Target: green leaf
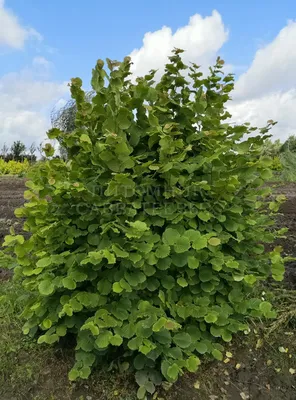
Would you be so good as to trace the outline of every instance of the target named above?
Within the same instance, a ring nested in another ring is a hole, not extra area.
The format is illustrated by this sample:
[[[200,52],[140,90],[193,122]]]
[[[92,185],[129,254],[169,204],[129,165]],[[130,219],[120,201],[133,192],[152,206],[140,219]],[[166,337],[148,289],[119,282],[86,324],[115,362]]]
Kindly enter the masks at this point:
[[[209,239],[208,242],[211,246],[216,246],[220,245],[221,242],[219,238],[213,237]]]
[[[134,337],[136,338],[131,339],[128,343],[128,345],[129,349],[134,350],[138,350],[142,343],[142,338]]]
[[[195,345],[196,350],[201,354],[205,354],[208,350],[208,348],[206,344],[202,342],[197,342]]]
[[[197,257],[191,256],[189,256],[188,259],[188,267],[191,269],[195,269],[199,268],[199,260],[195,258]]]
[[[100,333],[95,341],[95,343],[99,349],[102,349],[108,347],[109,343],[111,343],[112,333],[108,331],[106,331],[101,333]]]
[[[170,246],[168,245],[161,245],[159,246],[158,246],[155,253],[156,257],[161,258],[166,258],[170,253]]]
[[[155,332],[154,335],[155,339],[160,343],[164,345],[167,345],[171,343],[171,335],[169,331],[165,329],[163,329],[158,332]]]
[[[205,317],[205,321],[208,323],[212,323],[216,322],[218,318],[218,314],[215,312],[212,312],[208,313]]]
[[[86,366],[82,368],[79,372],[79,374],[80,378],[85,379],[86,379],[90,376],[91,372],[91,371],[90,367]]]
[[[177,253],[182,253],[186,252],[189,249],[190,245],[190,241],[188,237],[184,236],[178,238],[175,243],[174,248],[174,249],[176,252]]]
[[[77,271],[72,271],[70,275],[70,279],[71,278],[76,282],[82,282],[87,279],[87,275],[84,273]]]
[[[61,326],[57,326],[56,330],[56,334],[59,336],[63,336],[62,337],[66,335],[67,331],[67,327],[63,325],[59,325]]]
[[[148,371],[138,371],[135,373],[135,377],[136,383],[140,386],[145,386],[146,384],[149,380],[149,376],[147,372]]]
[[[113,292],[117,293],[121,293],[123,290],[123,289],[119,282],[114,282],[112,288]]]
[[[166,320],[164,317],[161,317],[153,326],[152,328],[153,332],[158,332],[164,327]]]
[[[55,139],[63,133],[60,129],[54,128],[47,130],[47,135],[49,139]]]
[[[210,220],[211,216],[212,216],[211,213],[210,213],[206,211],[202,211],[198,212],[198,214],[199,219],[201,219],[201,220],[206,222]]]
[[[182,277],[178,278],[177,281],[178,285],[182,287],[186,287],[188,286],[188,282]]]
[[[175,280],[172,276],[168,275],[166,276],[164,276],[161,281],[162,286],[166,289],[172,289],[175,285]]]
[[[179,333],[175,335],[174,334],[173,340],[176,345],[182,348],[186,348],[190,346],[192,342],[191,341],[191,336],[187,333]]]
[[[114,244],[113,243],[112,248],[114,252],[117,257],[126,258],[129,256],[129,253],[123,250],[116,245]]]
[[[121,108],[119,111],[117,118],[118,123],[120,128],[123,129],[127,129],[130,127],[131,123],[130,111],[126,108]]]
[[[99,281],[97,285],[97,289],[100,293],[102,295],[107,295],[111,292],[112,288],[112,284],[106,279],[102,279],[104,280]]]
[[[196,372],[200,363],[201,363],[199,358],[195,356],[190,356],[186,362],[186,366],[189,372]]]
[[[89,136],[86,134],[82,134],[80,137],[80,141],[83,142],[87,143],[92,144],[92,143]]]
[[[223,360],[223,356],[222,352],[216,349],[215,348],[212,352],[213,357],[218,360],[221,361]]]
[[[142,354],[138,354],[134,359],[134,363],[133,363],[136,370],[141,370],[145,367],[147,360],[147,358]]]
[[[63,286],[68,289],[70,290],[74,290],[76,288],[76,284],[74,280],[70,277],[67,277],[62,280],[62,282]]]
[[[122,337],[116,334],[115,336],[114,334],[114,336],[110,338],[110,344],[114,346],[120,346],[123,342],[123,341]]]
[[[209,267],[208,269],[205,268],[199,270],[199,277],[202,282],[206,282],[210,281],[213,277],[212,271]]]
[[[140,386],[137,391],[137,398],[140,400],[144,399],[146,394],[146,390],[144,386]]]
[[[44,280],[38,285],[38,289],[41,295],[47,296],[53,293],[54,291],[54,285],[48,280]]]
[[[50,329],[50,328],[52,325],[52,321],[49,319],[45,319],[42,323],[43,327],[46,329]]]
[[[52,261],[51,262],[51,257],[46,257],[41,259],[36,263],[36,267],[39,268],[45,268],[50,265]]]
[[[128,222],[131,227],[140,232],[144,232],[148,230],[149,229],[146,223],[141,221],[136,221],[134,222]]]
[[[176,380],[178,376],[180,370],[177,364],[174,363],[174,364],[168,367],[167,372],[167,376],[172,380]]]
[[[192,244],[192,247],[196,250],[200,250],[206,247],[207,247],[207,238],[202,236],[199,236],[201,237],[195,239]]]
[[[69,371],[68,376],[69,380],[71,381],[75,381],[80,375],[79,371],[77,369],[73,368]]]
[[[162,237],[164,243],[168,245],[174,245],[180,237],[180,233],[175,229],[171,228],[167,228],[164,233]]]

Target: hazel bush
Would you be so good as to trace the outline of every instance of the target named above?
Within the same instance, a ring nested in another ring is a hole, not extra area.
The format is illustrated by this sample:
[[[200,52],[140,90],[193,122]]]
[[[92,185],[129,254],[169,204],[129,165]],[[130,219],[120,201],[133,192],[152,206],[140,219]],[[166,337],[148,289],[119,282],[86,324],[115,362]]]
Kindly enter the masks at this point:
[[[139,400],[147,397],[163,379],[173,383],[185,371],[196,372],[203,354],[221,360],[223,356],[223,343],[231,341],[234,334],[248,329],[246,322],[247,317],[273,317],[275,313],[269,303],[256,297],[254,287],[271,276],[276,280],[282,280],[284,270],[281,248],[271,246],[275,238],[283,233],[274,229],[274,218],[283,197],[271,198],[269,188],[262,184],[271,177],[272,158],[261,156],[262,147],[274,122],[270,120],[265,128],[257,129],[248,124],[236,125],[228,123],[230,115],[226,108],[234,83],[233,75],[223,75],[223,61],[219,58],[207,76],[203,76],[196,64],[185,65],[181,56],[182,50],[175,49],[166,65],[161,79],[155,82],[155,71],[135,80],[131,80],[131,60],[127,56],[122,63],[107,59],[109,73],[104,68],[104,62],[100,59],[93,70],[91,83],[94,94],[90,101],[86,96],[79,78],[71,79],[71,94],[77,105],[75,128],[70,134],[54,128],[48,131],[48,139],[57,139],[67,150],[67,162],[54,158],[47,160],[31,173],[24,207],[16,210],[17,217],[25,217],[24,230],[31,233],[27,240],[21,235],[7,235],[4,245],[14,250],[18,262],[14,277],[21,280],[29,295],[23,315],[26,320],[23,330],[25,334],[37,335],[39,343],[53,344],[70,333],[76,337],[76,362],[69,374],[70,380],[89,377],[92,368],[106,359],[118,358],[136,372]],[[48,157],[53,156],[54,149],[49,142],[45,148]]]

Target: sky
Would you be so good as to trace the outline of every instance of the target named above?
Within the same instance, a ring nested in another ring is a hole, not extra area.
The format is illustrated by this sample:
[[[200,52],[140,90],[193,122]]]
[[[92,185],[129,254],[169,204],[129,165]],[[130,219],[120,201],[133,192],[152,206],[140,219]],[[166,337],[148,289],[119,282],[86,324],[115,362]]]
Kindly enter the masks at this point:
[[[63,105],[69,97],[68,81],[75,76],[82,77],[86,90],[90,87],[91,70],[99,58],[123,59],[126,55],[132,56],[134,76],[141,76],[152,68],[160,70],[174,47],[185,49],[184,60],[202,65],[204,71],[220,56],[225,60],[226,71],[235,73],[236,83],[228,108],[232,115],[231,121],[238,123],[249,122],[256,126],[263,126],[271,119],[279,122],[272,130],[273,138],[284,140],[291,134],[296,134],[296,0],[250,0],[246,1],[230,0],[203,1],[195,0],[153,0],[145,1],[127,0],[123,1],[77,0],[48,1],[34,0],[0,0],[0,149],[4,143],[10,146],[14,140],[22,140],[28,147],[33,141],[38,145],[46,136],[46,132],[50,125],[50,113],[53,108]]]

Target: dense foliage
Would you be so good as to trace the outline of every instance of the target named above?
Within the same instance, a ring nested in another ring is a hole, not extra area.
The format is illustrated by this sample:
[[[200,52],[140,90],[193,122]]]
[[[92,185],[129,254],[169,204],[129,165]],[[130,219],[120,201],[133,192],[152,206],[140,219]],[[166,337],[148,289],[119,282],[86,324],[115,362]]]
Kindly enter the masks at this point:
[[[274,179],[281,182],[296,182],[296,138],[293,134],[283,143],[278,139],[274,141],[267,139],[263,145],[261,154],[266,155],[272,158],[271,168],[275,173]]]
[[[159,83],[153,81],[155,70],[134,83],[129,80],[131,62],[128,57],[121,63],[108,61],[109,75],[103,68],[105,63],[100,59],[93,70],[91,85],[95,93],[90,103],[86,98],[80,78],[72,79],[71,92],[77,108],[75,130],[66,134],[55,127],[47,133],[50,139],[57,138],[68,151],[68,163],[55,159],[45,161],[32,174],[25,197],[28,201],[22,209],[15,210],[17,216],[26,218],[24,228],[32,234],[27,240],[21,235],[7,235],[4,245],[14,249],[18,262],[15,273],[30,294],[24,314],[27,321],[24,327],[24,334],[39,334],[38,342],[52,344],[71,332],[77,340],[75,365],[69,374],[71,380],[88,377],[94,365],[107,357],[128,361],[137,370],[136,379],[139,385],[138,397],[143,398],[161,382],[161,373],[167,381],[175,381],[184,370],[195,371],[200,363],[199,355],[207,354],[222,360],[223,352],[222,343],[231,341],[233,333],[248,329],[244,319],[249,316],[273,317],[270,303],[254,297],[254,285],[272,275],[277,280],[282,280],[284,269],[279,247],[266,252],[263,245],[272,243],[276,234],[273,227],[273,215],[278,209],[282,196],[269,202],[270,189],[261,186],[270,176],[271,157],[260,155],[272,121],[254,137],[255,128],[244,125],[231,126],[225,121],[230,115],[224,108],[233,87],[233,76],[221,74],[223,62],[219,58],[207,77],[203,77],[197,65],[185,66],[180,56],[181,50],[175,50]],[[45,149],[48,156],[55,154],[49,143]]]
[[[28,170],[30,166],[29,162],[26,159],[22,162],[18,161],[14,161],[12,160],[7,162],[0,158],[0,175],[24,175]]]

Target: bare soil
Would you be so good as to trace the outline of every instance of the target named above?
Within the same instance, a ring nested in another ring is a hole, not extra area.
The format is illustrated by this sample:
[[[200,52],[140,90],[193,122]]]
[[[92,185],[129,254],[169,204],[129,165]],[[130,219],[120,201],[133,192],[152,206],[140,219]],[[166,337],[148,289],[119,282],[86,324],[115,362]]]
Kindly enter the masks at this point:
[[[0,177],[0,247],[4,239],[5,235],[9,234],[9,230],[12,225],[16,232],[20,232],[22,228],[22,222],[15,217],[14,212],[15,209],[22,206],[24,203],[24,199],[25,181],[23,178],[9,177]],[[0,281],[8,279],[11,275],[10,271],[6,270],[0,268]]]

